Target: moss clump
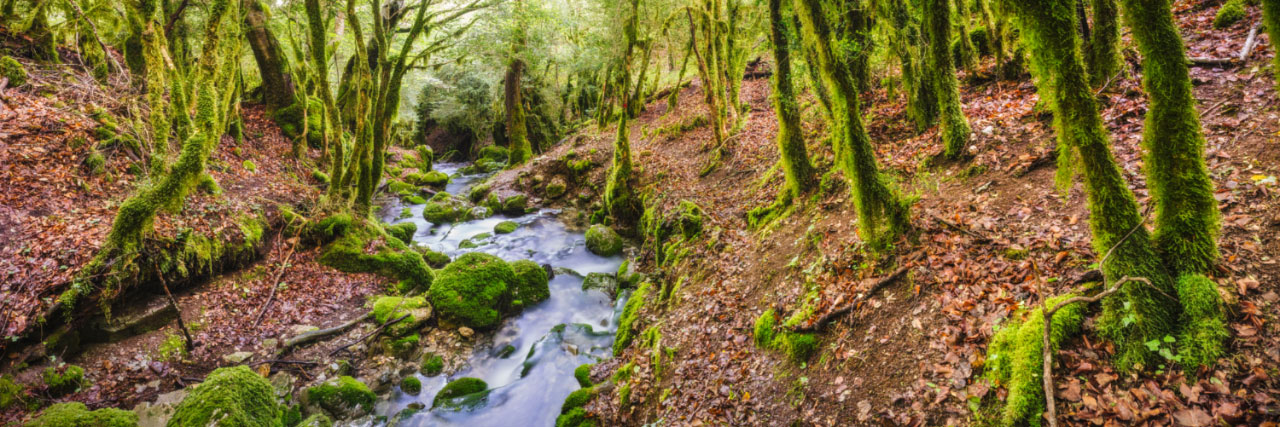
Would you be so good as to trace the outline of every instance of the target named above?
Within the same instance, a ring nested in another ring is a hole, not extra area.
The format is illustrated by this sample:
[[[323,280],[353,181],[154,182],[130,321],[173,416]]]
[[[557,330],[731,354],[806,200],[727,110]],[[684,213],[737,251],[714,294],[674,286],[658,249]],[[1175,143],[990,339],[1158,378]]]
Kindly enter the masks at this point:
[[[113,408],[105,408],[91,411],[81,402],[68,402],[55,404],[45,409],[41,416],[25,424],[28,427],[132,427],[138,425],[138,417],[134,412]]]
[[[488,196],[491,189],[490,184],[484,183],[485,184],[474,185],[469,191],[466,198],[473,203],[479,203],[484,200]]]
[[[494,232],[497,234],[508,234],[514,232],[519,226],[517,222],[511,221],[504,221],[494,226]]]
[[[256,172],[256,164],[251,160],[243,160],[242,165],[243,169],[251,173]]]
[[[428,201],[423,211],[423,215],[426,220],[435,224],[446,224],[468,219],[472,206],[466,201],[462,199],[445,192],[439,192]]]
[[[84,164],[92,174],[97,175],[101,174],[105,172],[105,157],[98,151],[95,150],[86,157]]]
[[[1007,259],[1016,261],[1026,259],[1029,254],[1029,250],[1021,248],[1007,248],[1004,252],[1004,257]]]
[[[388,353],[393,356],[402,359],[408,359],[417,348],[421,340],[419,334],[412,334],[390,341],[387,346]]]
[[[10,87],[17,87],[26,84],[27,80],[27,73],[24,67],[18,61],[7,55],[0,58],[0,77],[8,78]]]
[[[23,387],[15,383],[9,376],[4,376],[0,378],[0,411],[7,409],[11,406],[24,400],[24,394]]]
[[[333,425],[333,421],[326,415],[321,413],[316,413],[301,421],[296,427],[330,427]]]
[[[433,409],[449,402],[450,400],[470,395],[482,394],[487,395],[488,386],[484,381],[476,378],[464,377],[450,382],[433,398],[432,405]]]
[[[443,371],[444,365],[443,358],[437,354],[433,353],[428,353],[423,356],[420,371],[423,375],[431,377],[438,375]]]
[[[408,394],[413,395],[418,395],[421,390],[421,381],[417,377],[409,376],[402,379],[400,385],[402,391]]]
[[[593,253],[602,256],[611,256],[616,255],[621,252],[623,244],[621,237],[613,230],[607,226],[601,224],[597,224],[589,228],[585,234],[587,249]]]
[[[240,366],[220,368],[212,372],[201,384],[194,386],[177,407],[168,425],[179,427],[198,427],[212,425],[239,426],[279,426],[283,407],[277,403],[272,385],[245,365]]]
[[[1008,393],[1002,417],[1005,425],[1039,424],[1044,407],[1044,400],[1042,384],[1043,366],[1043,345],[1044,319],[1043,306],[1025,313],[1025,321],[1010,320],[1010,324],[997,333],[988,349],[987,364],[987,375],[995,384],[1006,386]],[[1054,314],[1050,336],[1051,346],[1056,350],[1062,342],[1080,331],[1085,315],[1085,303],[1075,303],[1064,307]],[[1068,294],[1047,299],[1045,306],[1052,307],[1074,296]]]
[[[388,191],[397,194],[414,194],[417,190],[417,186],[400,180],[392,180],[388,182]]]
[[[515,275],[510,290],[513,309],[517,309],[544,301],[550,296],[549,285],[549,278],[546,270],[538,264],[529,260],[520,260],[509,263]]]
[[[816,337],[812,334],[788,333],[779,334],[775,339],[774,347],[778,348],[794,362],[799,363],[806,361],[818,350],[818,343]]]
[[[417,232],[417,225],[409,221],[397,224],[384,226],[384,230],[390,235],[400,240],[405,243],[410,243],[414,234]]]
[[[698,205],[690,201],[685,200],[680,202],[679,207],[679,228],[686,239],[692,238],[698,235],[703,229],[703,211]]]
[[[508,304],[510,294],[509,287],[514,284],[515,274],[510,265],[498,257],[482,253],[475,252],[464,254],[441,270],[438,278],[428,292],[432,305],[446,321],[478,329],[496,326],[500,319],[500,310]]]
[[[767,309],[754,323],[753,337],[754,343],[761,348],[771,348],[775,339],[775,330],[777,326],[777,317],[773,309]]]
[[[398,337],[407,335],[415,331],[429,319],[431,311],[424,297],[406,297],[384,296],[375,300],[372,311],[376,321],[380,324],[408,315],[409,317],[387,327],[386,332],[389,336]]]
[[[362,273],[374,273],[400,280],[405,290],[424,289],[430,286],[434,276],[420,254],[412,250],[402,242],[386,234],[376,225],[366,223],[351,227],[336,240],[326,247],[319,258],[321,263],[345,272]]]
[[[324,108],[320,99],[316,97],[307,97],[305,105],[300,101],[274,112],[274,119],[280,126],[286,137],[297,138],[302,135],[304,125],[303,120],[305,114],[306,121],[307,143],[314,148],[320,148],[323,143],[323,126],[322,119]]]
[[[1225,341],[1231,337],[1225,326],[1225,317],[1216,283],[1204,275],[1183,275],[1177,282],[1178,295],[1183,308],[1181,324],[1182,328],[1179,341],[1179,358],[1188,371],[1203,366],[1212,366],[1225,352]]]
[[[522,194],[511,196],[503,199],[502,202],[500,211],[505,214],[510,215],[523,215],[527,208],[527,196]]]
[[[567,189],[566,183],[561,178],[555,178],[544,187],[544,196],[549,199],[555,199],[560,197],[566,193]]]
[[[574,376],[581,387],[590,387],[593,385],[590,378],[590,371],[593,365],[591,364],[583,364],[574,369]]]
[[[83,368],[75,365],[62,365],[57,367],[46,367],[42,373],[43,380],[51,394],[60,395],[73,392],[87,384],[84,374]]]
[[[415,148],[415,152],[418,162],[417,167],[421,170],[432,170],[435,157],[434,151],[428,145],[420,145]]]
[[[557,417],[555,427],[593,427],[597,425],[595,421],[587,418],[587,414],[584,408],[576,408]]]
[[[332,414],[339,417],[364,415],[371,412],[377,397],[365,384],[349,376],[342,376],[309,388],[306,392],[306,398],[311,402],[317,404]]]
[[[430,267],[438,269],[442,268],[451,262],[450,257],[446,254],[426,248],[421,248],[419,250],[425,260]]]
[[[1245,18],[1247,14],[1243,0],[1228,0],[1218,9],[1213,22],[1214,29],[1224,29],[1231,26]]]
[[[403,198],[402,200],[407,203],[415,205],[422,204],[427,204],[427,199],[417,195],[411,195]]]
[[[507,162],[509,157],[509,151],[504,147],[490,145],[482,148],[478,153],[478,159],[484,159],[493,162],[498,162],[500,163]]]
[[[442,172],[437,171],[423,172],[409,174],[404,179],[409,183],[421,186],[426,186],[436,188],[442,188],[450,182],[450,177]]]
[[[584,406],[595,396],[596,392],[594,388],[589,387],[573,391],[566,398],[562,405],[561,413],[566,413],[576,408],[580,408]]]
[[[313,169],[311,175],[313,179],[322,185],[328,185],[330,179],[328,174],[318,169]]]
[[[640,309],[644,306],[647,295],[651,287],[651,283],[647,282],[640,285],[633,293],[625,305],[620,316],[617,330],[613,347],[613,354],[616,356],[620,355],[622,351],[629,347],[638,327],[637,323]]]

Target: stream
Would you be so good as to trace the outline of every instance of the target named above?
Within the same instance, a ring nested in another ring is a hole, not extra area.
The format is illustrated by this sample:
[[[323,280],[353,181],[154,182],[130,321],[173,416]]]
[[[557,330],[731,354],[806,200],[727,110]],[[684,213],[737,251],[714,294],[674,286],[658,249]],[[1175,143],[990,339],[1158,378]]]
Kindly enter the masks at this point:
[[[582,290],[583,277],[568,273],[566,269],[585,275],[592,272],[615,273],[623,260],[622,256],[600,257],[587,251],[583,231],[570,231],[556,216],[557,211],[544,209],[515,218],[502,215],[454,224],[434,225],[422,218],[423,205],[392,205],[382,212],[390,223],[415,222],[419,229],[412,239],[419,244],[447,254],[452,258],[471,251],[488,253],[510,261],[529,259],[539,264],[550,264],[558,271],[549,283],[551,298],[506,319],[494,334],[476,334],[476,338],[492,342],[478,342],[465,365],[452,374],[428,377],[415,373],[422,382],[422,391],[416,396],[401,392],[398,387],[377,404],[374,415],[384,416],[397,426],[440,425],[518,425],[553,426],[565,397],[579,387],[572,370],[584,363],[593,363],[610,356],[618,314],[626,298],[619,297],[616,302],[601,290]],[[417,407],[430,408],[433,397],[449,380],[473,376],[485,381],[491,389],[485,401],[465,409],[405,410]],[[436,169],[453,177],[444,191],[457,195],[465,195],[472,185],[483,181],[489,174],[463,175],[458,173],[465,163],[436,164]],[[493,232],[495,225],[506,220],[516,221],[520,226],[515,232],[474,240],[480,246],[461,250],[458,244],[474,236]],[[403,207],[411,208],[412,216],[395,220]],[[515,350],[502,352],[510,344]]]

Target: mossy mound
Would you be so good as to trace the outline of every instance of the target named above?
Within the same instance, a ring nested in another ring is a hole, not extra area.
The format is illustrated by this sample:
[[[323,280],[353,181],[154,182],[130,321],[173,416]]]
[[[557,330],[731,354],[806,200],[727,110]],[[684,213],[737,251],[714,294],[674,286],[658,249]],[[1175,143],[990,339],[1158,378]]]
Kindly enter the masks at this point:
[[[1213,27],[1216,29],[1224,29],[1231,26],[1245,18],[1247,14],[1244,0],[1227,0],[1218,10],[1213,21]]]
[[[515,231],[519,226],[519,224],[513,221],[504,221],[494,226],[494,233],[499,234],[509,234]]]
[[[179,427],[200,427],[213,425],[226,426],[281,426],[282,408],[276,399],[271,383],[244,365],[232,367],[226,367],[215,370],[201,383],[191,388],[189,393],[175,409],[174,414],[167,425]]]
[[[426,220],[435,224],[446,224],[471,219],[474,214],[472,211],[472,205],[467,201],[446,192],[439,192],[428,201],[423,211],[423,215]]]
[[[403,196],[412,195],[416,192],[418,187],[412,184],[398,180],[390,180],[387,185],[388,187],[388,191]]]
[[[83,368],[75,365],[63,365],[56,367],[48,367],[43,370],[42,374],[42,378],[50,393],[56,396],[74,392],[83,386],[87,385]]]
[[[478,153],[477,159],[483,159],[495,162],[507,162],[509,158],[509,150],[504,147],[491,145],[482,148]]]
[[[700,206],[690,201],[685,200],[680,202],[678,210],[678,225],[683,235],[687,240],[696,236],[703,230],[704,213]]]
[[[590,371],[593,365],[591,364],[583,364],[574,369],[574,376],[581,387],[590,387],[593,385],[590,378]]]
[[[434,150],[430,147],[426,145],[420,145],[415,147],[415,153],[418,162],[417,166],[419,170],[423,170],[425,171],[433,169],[433,165],[435,158]]]
[[[365,384],[349,376],[342,376],[335,379],[331,379],[321,384],[306,389],[306,398],[310,402],[318,405],[338,418],[349,418],[369,414],[372,410],[377,397]]]
[[[549,278],[546,270],[538,264],[529,260],[520,260],[509,263],[515,276],[510,288],[512,307],[518,309],[544,301],[550,296],[549,285]]]
[[[431,377],[436,376],[443,372],[444,364],[443,358],[440,355],[433,353],[428,353],[423,355],[420,371],[422,374]]]
[[[464,397],[474,397],[480,400],[488,394],[488,384],[482,380],[476,378],[464,377],[450,382],[436,394],[432,402],[432,408],[434,408],[451,403],[452,400]],[[465,406],[468,402],[462,402]]]
[[[423,247],[419,247],[418,249],[429,266],[436,269],[442,268],[451,262],[451,258],[447,254]]]
[[[986,361],[986,375],[996,385],[1005,387],[1008,391],[1002,417],[1004,425],[1038,424],[1045,407],[1042,384],[1043,342],[1044,325],[1043,306],[1032,310],[1015,313],[996,334],[989,345]],[[1075,303],[1062,308],[1054,314],[1050,336],[1051,346],[1056,349],[1065,340],[1079,333],[1085,317],[1085,303]],[[1047,299],[1044,306],[1053,307],[1075,295],[1068,294]]]
[[[302,101],[296,102],[294,104],[276,111],[273,116],[275,120],[287,138],[296,138],[302,135],[304,125],[303,120],[305,115],[306,122],[307,144],[313,148],[320,148],[323,143],[323,129],[322,125],[323,103],[316,97],[308,97],[306,100],[305,109]]]
[[[431,307],[427,303],[425,297],[408,297],[384,296],[375,300],[373,307],[374,318],[379,324],[408,315],[404,320],[388,326],[385,331],[389,335],[393,337],[401,337],[412,333],[420,328],[430,317],[432,313]]]
[[[9,82],[8,86],[13,87],[17,87],[26,84],[28,76],[24,66],[15,59],[9,56],[0,57],[0,77],[8,78]]]
[[[319,258],[319,262],[345,272],[360,273],[373,273],[396,279],[401,281],[401,290],[406,292],[414,290],[426,289],[433,282],[433,274],[421,255],[411,249],[403,242],[390,236],[374,225],[368,224],[352,224],[341,236],[326,247]]]
[[[384,230],[390,235],[397,238],[402,242],[407,244],[412,242],[412,238],[417,230],[417,225],[411,222],[405,222],[397,224],[384,226]]]
[[[755,321],[753,331],[753,341],[758,348],[781,351],[792,361],[796,363],[802,363],[808,360],[818,349],[818,342],[814,334],[794,333],[780,327],[778,323],[778,318],[773,309],[768,309]]]
[[[651,287],[651,283],[647,282],[642,284],[634,291],[625,305],[619,319],[613,347],[613,353],[615,357],[621,354],[631,343],[638,329],[637,324],[640,310],[646,302],[647,295]]]
[[[420,343],[421,339],[418,334],[412,334],[386,342],[386,349],[388,354],[393,357],[404,360],[410,359],[412,355],[417,349]],[[409,319],[404,320],[408,321]]]
[[[321,413],[316,413],[301,421],[296,427],[331,427],[333,424],[333,420],[326,415]]]
[[[401,379],[400,387],[403,392],[412,395],[418,395],[421,391],[421,381],[417,377],[409,376]]]
[[[611,256],[616,255],[621,252],[623,244],[621,237],[613,230],[607,226],[601,224],[597,224],[590,227],[585,234],[587,249],[593,253],[602,256]]]
[[[567,190],[567,184],[561,177],[556,177],[546,184],[543,194],[547,199],[555,199],[564,195]]]
[[[26,423],[26,427],[132,427],[138,425],[138,417],[134,412],[113,408],[105,408],[91,411],[81,402],[66,402],[52,405],[45,409],[42,415]]]
[[[7,409],[13,405],[24,401],[25,394],[22,386],[16,383],[6,375],[0,378],[0,411]]]
[[[753,331],[753,340],[757,347],[764,348],[770,348],[774,341],[776,335],[777,317],[773,309],[768,309],[755,321]]]
[[[512,196],[502,199],[500,212],[509,215],[517,216],[522,215],[526,212],[528,200],[527,196],[522,194]]]
[[[439,272],[439,277],[427,293],[432,304],[444,321],[477,329],[493,327],[499,323],[501,310],[510,302],[510,287],[514,285],[515,273],[509,264],[496,256],[475,252],[462,255]]]
[[[442,188],[450,182],[450,177],[442,172],[436,171],[412,173],[406,176],[404,180],[409,183],[421,186],[425,186],[435,188]]]

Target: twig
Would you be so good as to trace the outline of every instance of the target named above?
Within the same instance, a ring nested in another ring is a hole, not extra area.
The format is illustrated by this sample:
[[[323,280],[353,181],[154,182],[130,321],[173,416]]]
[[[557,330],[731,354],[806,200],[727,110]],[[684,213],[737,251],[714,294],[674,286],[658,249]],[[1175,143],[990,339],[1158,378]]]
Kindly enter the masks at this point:
[[[362,322],[371,316],[373,312],[368,312],[338,326],[303,333],[291,338],[286,339],[277,354],[283,354],[290,349],[294,347],[317,339],[325,336],[344,331]]]
[[[364,341],[370,337],[375,335],[390,325],[399,322],[412,315],[408,313],[397,318],[387,322],[365,335],[354,341],[345,345],[339,347],[329,353],[330,356],[336,355],[339,352],[351,346]]]
[[[1110,86],[1110,84],[1124,72],[1124,69],[1121,69],[1114,74],[1102,87],[1095,91],[1095,95],[1101,94],[1103,92]]]
[[[937,221],[947,226],[947,227],[977,239],[979,243],[989,243],[995,241],[988,237],[984,236],[950,221],[934,215],[933,218]]]
[[[878,281],[865,293],[861,293],[849,304],[837,309],[831,311],[805,326],[798,326],[791,328],[795,332],[811,332],[821,330],[825,325],[838,318],[850,312],[861,305],[861,303],[886,286],[898,280],[908,271],[908,267],[901,267],[890,275],[883,278]]]
[[[172,295],[163,274],[159,269],[159,268],[153,265],[153,269],[161,283],[164,291],[170,304],[174,309],[177,314],[177,322],[185,338],[185,348],[188,352],[194,349],[194,342],[188,329],[183,320],[181,311],[176,300]]]
[[[284,258],[274,278],[270,283],[271,289],[268,300],[263,305],[260,309],[253,322],[253,328],[255,329],[259,326],[263,316],[268,310],[273,301],[279,287],[280,280],[287,269],[289,265],[289,261],[297,246],[296,240],[290,247],[289,251]],[[291,240],[297,238],[296,234]]]
[[[1223,58],[1201,57],[1188,57],[1189,64],[1195,66],[1225,66],[1234,65],[1236,62],[1235,58]]]
[[[112,56],[106,45],[102,41],[98,34],[96,24],[85,16],[83,11],[75,0],[69,0],[69,3],[77,13],[78,17],[89,25],[92,35],[105,56],[110,60],[110,64],[114,66],[118,72],[123,73],[125,70],[116,60],[114,56]]]

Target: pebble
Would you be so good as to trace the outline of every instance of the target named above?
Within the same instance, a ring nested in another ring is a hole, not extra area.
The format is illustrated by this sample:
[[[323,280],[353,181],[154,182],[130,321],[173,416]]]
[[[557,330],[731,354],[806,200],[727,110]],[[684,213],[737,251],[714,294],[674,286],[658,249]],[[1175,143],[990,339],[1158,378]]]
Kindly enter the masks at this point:
[[[463,326],[458,329],[458,333],[464,337],[470,338],[471,337],[475,334],[474,330],[468,327]]]

